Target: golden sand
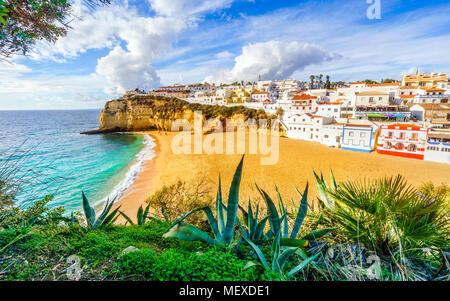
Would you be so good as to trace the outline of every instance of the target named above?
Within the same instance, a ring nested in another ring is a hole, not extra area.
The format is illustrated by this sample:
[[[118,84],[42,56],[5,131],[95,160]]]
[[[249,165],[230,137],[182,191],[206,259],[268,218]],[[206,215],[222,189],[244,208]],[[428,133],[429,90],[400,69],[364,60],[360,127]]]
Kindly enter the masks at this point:
[[[279,160],[276,165],[266,166],[261,166],[259,157],[268,155],[246,155],[244,163],[243,176],[240,192],[240,198],[247,201],[249,197],[258,197],[255,187],[255,182],[272,195],[275,191],[274,186],[278,186],[284,199],[289,203],[292,198],[297,201],[298,197],[293,187],[298,187],[302,192],[308,180],[311,185],[310,195],[314,196],[316,192],[314,182],[313,170],[318,173],[323,172],[328,180],[331,168],[337,181],[353,180],[366,178],[370,179],[401,174],[407,179],[410,184],[417,186],[425,182],[432,182],[436,184],[448,183],[450,179],[450,164],[438,163],[371,153],[363,153],[331,148],[317,143],[280,137]],[[146,199],[163,186],[175,183],[178,179],[190,181],[201,173],[206,173],[213,182],[217,184],[220,171],[224,191],[228,190],[233,174],[242,155],[216,155],[177,155],[172,152],[171,146],[172,138],[179,133],[148,132],[156,141],[156,157],[151,160],[144,162],[142,170],[137,176],[135,181],[122,196],[118,203],[123,211],[131,217],[135,217],[138,208]],[[248,136],[246,142],[248,146]]]

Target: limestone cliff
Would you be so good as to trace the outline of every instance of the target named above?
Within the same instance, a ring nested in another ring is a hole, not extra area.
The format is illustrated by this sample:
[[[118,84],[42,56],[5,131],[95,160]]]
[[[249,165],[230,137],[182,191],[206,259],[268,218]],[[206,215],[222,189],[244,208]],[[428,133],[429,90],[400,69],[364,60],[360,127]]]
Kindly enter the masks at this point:
[[[276,116],[272,115],[268,115],[262,110],[249,109],[242,106],[236,107],[230,107],[194,104],[179,99],[140,95],[135,97],[108,101],[100,115],[100,125],[99,132],[118,131],[137,131],[157,129],[158,130],[170,131],[172,127],[172,123],[177,119],[186,119],[193,125],[195,111],[202,111],[203,117],[203,121],[210,118],[217,118],[222,121],[229,118],[234,119],[241,118],[245,120],[252,118],[256,120],[263,119],[273,120]]]

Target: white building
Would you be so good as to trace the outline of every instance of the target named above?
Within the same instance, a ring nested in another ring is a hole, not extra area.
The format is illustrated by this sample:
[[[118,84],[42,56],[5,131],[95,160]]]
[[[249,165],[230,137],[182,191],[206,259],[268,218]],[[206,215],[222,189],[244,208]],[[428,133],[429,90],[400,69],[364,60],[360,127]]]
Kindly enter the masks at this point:
[[[390,104],[390,94],[385,92],[375,91],[364,91],[366,92],[362,92],[356,93],[356,106],[389,106]]]
[[[266,100],[270,100],[270,97],[269,92],[253,92],[251,95],[251,102],[261,103],[265,101]]]
[[[303,114],[294,114],[285,119],[284,122],[287,128],[287,136],[290,138],[303,140],[316,142],[333,147],[339,147],[342,133],[342,125],[337,124],[333,118],[314,115],[307,113]]]
[[[431,130],[428,134],[428,140],[425,152],[424,160],[437,162],[444,163],[450,163],[450,130]]]
[[[374,148],[376,138],[375,129],[372,125],[356,124],[347,124],[343,126],[343,131],[341,143],[341,149],[362,152],[371,152]]]
[[[327,117],[331,117],[336,119],[341,117],[341,111],[342,103],[340,102],[330,102],[328,103],[322,103],[318,105],[318,110],[316,111],[316,115]]]

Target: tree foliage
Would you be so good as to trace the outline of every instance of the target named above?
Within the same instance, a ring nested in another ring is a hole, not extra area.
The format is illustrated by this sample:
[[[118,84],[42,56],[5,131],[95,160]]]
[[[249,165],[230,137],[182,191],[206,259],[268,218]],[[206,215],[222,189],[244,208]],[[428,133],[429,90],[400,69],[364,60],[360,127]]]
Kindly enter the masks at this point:
[[[72,2],[67,0],[0,0],[0,58],[5,59],[17,54],[22,55],[27,55],[37,40],[43,40],[54,43],[61,37],[65,36],[70,28],[69,23],[74,17],[72,9]],[[86,0],[85,3],[91,7],[103,4],[109,4],[111,0]]]

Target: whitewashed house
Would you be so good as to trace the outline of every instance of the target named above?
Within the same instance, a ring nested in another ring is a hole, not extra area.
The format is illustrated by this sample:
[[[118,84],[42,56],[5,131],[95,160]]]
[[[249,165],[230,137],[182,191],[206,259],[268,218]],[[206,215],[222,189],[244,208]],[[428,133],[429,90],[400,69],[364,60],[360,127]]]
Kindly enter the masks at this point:
[[[334,118],[314,115],[307,113],[303,114],[294,114],[286,118],[284,122],[287,128],[287,136],[290,138],[303,140],[316,142],[333,147],[339,147],[342,131],[342,125],[336,124]]]
[[[425,151],[424,160],[437,162],[444,163],[450,163],[450,130],[433,130],[428,132],[428,138],[427,145]]]

